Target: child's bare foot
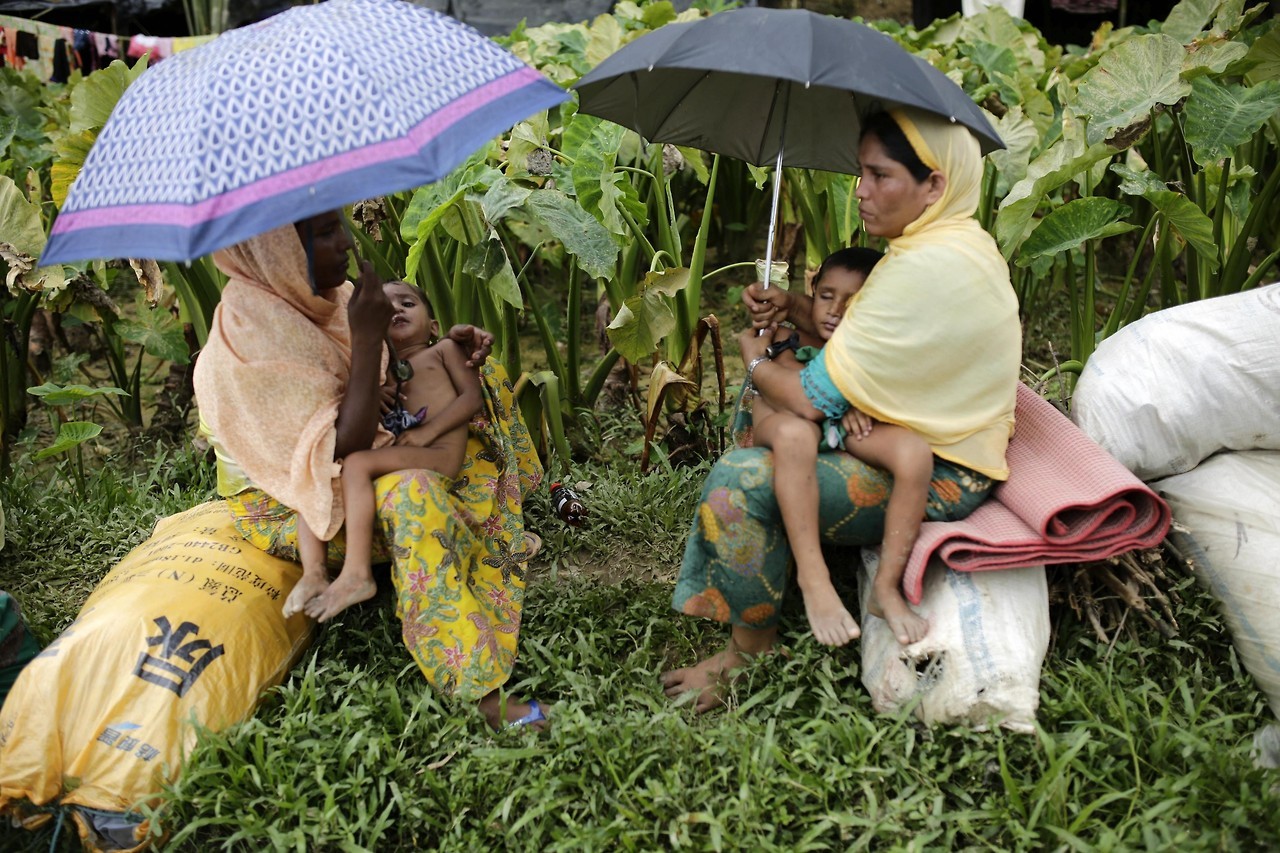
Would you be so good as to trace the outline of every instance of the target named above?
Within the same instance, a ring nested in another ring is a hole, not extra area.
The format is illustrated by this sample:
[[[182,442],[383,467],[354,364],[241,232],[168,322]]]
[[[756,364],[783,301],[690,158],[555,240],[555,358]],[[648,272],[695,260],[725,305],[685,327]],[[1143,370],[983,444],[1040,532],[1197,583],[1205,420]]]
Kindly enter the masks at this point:
[[[377,588],[371,577],[360,578],[344,572],[319,595],[307,602],[304,612],[323,623],[351,605],[370,599],[376,594]]]
[[[306,605],[316,597],[324,593],[329,584],[323,573],[304,573],[302,578],[295,585],[282,608],[283,615],[287,618],[304,611]]]
[[[895,589],[884,590],[878,585],[874,585],[872,597],[868,603],[868,612],[885,620],[900,644],[904,646],[917,642],[926,636],[929,626],[929,622],[911,610],[902,594]]]
[[[724,704],[723,688],[732,678],[734,671],[746,664],[746,658],[730,643],[726,648],[692,666],[666,671],[658,677],[666,695],[673,699],[690,692],[696,692],[697,696],[693,706],[698,713],[703,713]]]
[[[807,616],[814,637],[820,642],[828,646],[839,647],[844,645],[860,636],[860,629],[856,621],[843,604],[834,587],[829,581],[824,584],[819,584],[801,587]]]

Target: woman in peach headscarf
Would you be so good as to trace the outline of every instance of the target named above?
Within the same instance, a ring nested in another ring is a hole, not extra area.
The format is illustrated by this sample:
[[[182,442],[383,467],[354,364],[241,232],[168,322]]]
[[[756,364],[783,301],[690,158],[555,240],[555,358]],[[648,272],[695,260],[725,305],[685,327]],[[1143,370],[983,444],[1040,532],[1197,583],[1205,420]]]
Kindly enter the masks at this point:
[[[888,250],[852,299],[825,349],[825,383],[858,410],[876,421],[904,426],[931,446],[935,463],[925,514],[928,520],[955,520],[969,515],[1008,474],[1004,453],[1011,433],[1022,337],[1007,265],[994,242],[975,220],[983,170],[978,141],[964,126],[917,110],[899,109],[870,118],[860,141],[859,212],[868,235],[888,239]],[[720,703],[723,678],[751,656],[772,650],[791,557],[773,487],[772,454],[754,447],[726,453],[708,476],[672,602],[677,611],[732,624],[727,647],[693,666],[662,674],[667,695],[695,692],[700,711]],[[820,494],[818,518],[811,519],[824,543],[870,545],[881,542],[892,479],[886,473],[840,452],[820,454],[813,488]],[[804,328],[810,316],[810,297],[756,284],[743,293],[757,329],[786,320]],[[752,383],[773,407],[805,416],[812,403],[784,399],[783,368],[756,357],[768,341],[744,338],[744,359],[756,361]],[[906,610],[899,588],[880,599]]]
[[[391,435],[380,426],[380,393],[387,357],[382,344],[393,310],[371,267],[364,263],[358,287],[345,281],[352,240],[338,211],[270,231],[214,254],[214,261],[229,277],[194,374],[202,427],[211,437],[218,459],[218,484],[242,535],[257,548],[297,561],[298,517],[329,546],[330,563],[341,563],[343,512],[340,483],[341,459],[353,452],[390,443]],[[429,682],[444,693],[477,703],[490,725],[521,724],[545,725],[537,702],[507,701],[500,691],[514,663],[524,587],[525,544],[521,500],[541,479],[541,470],[500,366],[485,360],[493,338],[472,326],[456,326],[449,332],[480,365],[485,403],[472,422],[466,463],[453,482],[429,471],[405,471],[375,481],[383,558],[390,559],[403,640]]]

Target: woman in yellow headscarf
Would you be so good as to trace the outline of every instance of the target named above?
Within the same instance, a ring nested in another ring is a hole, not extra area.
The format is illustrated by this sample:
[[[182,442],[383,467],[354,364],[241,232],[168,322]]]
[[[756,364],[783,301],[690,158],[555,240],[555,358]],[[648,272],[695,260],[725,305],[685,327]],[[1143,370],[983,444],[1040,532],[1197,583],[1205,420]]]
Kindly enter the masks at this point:
[[[952,521],[970,514],[1008,472],[1004,454],[1011,431],[1022,343],[1016,304],[1006,264],[995,243],[974,218],[980,194],[982,163],[977,139],[963,126],[918,110],[898,109],[872,117],[866,124],[859,149],[863,172],[858,185],[859,211],[868,234],[888,240],[885,258],[876,265],[824,350],[829,382],[851,405],[877,421],[904,426],[929,443],[936,461],[925,518]],[[774,491],[772,453],[752,447],[727,453],[710,472],[686,550],[672,606],[681,612],[731,623],[733,632],[725,649],[693,666],[662,674],[668,696],[696,690],[699,710],[717,705],[722,676],[743,664],[744,656],[772,649],[791,556]],[[820,454],[816,474],[820,498],[817,522],[822,542],[847,545],[879,544],[892,480],[886,473],[841,453]],[[810,297],[756,284],[743,293],[757,329],[788,320],[804,329],[810,315]],[[800,402],[774,398],[782,369],[762,362],[753,372],[754,385],[776,407],[800,412]]]
[[[298,518],[329,545],[329,565],[342,564],[344,514],[340,481],[342,458],[353,452],[390,443],[391,435],[380,426],[379,398],[386,362],[383,340],[392,317],[391,305],[367,262],[357,288],[345,279],[352,242],[340,213],[335,211],[276,229],[214,253],[214,262],[230,277],[196,367],[195,384],[202,428],[210,436],[218,457],[218,485],[242,537],[261,550],[296,561]],[[471,326],[455,326],[448,334],[462,345],[480,371],[483,405],[471,422],[466,462],[452,481],[431,471],[402,471],[375,480],[380,556],[389,561],[403,641],[429,683],[447,695],[477,703],[490,725],[546,723],[535,702],[506,701],[499,691],[511,673],[521,619],[527,551],[521,499],[539,483],[542,471],[500,365],[485,359],[493,337]]]

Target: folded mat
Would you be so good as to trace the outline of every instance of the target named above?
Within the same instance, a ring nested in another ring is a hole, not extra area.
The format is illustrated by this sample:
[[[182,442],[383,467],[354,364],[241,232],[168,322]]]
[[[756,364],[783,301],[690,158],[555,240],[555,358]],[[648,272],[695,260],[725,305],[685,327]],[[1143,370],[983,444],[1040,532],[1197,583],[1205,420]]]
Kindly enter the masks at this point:
[[[996,487],[989,499],[966,519],[952,522],[924,522],[904,574],[903,590],[911,601],[919,604],[925,567],[935,555],[953,570],[973,571],[1098,560],[1138,548],[1154,547],[1165,537],[1172,516],[1164,501],[1050,404],[1025,385],[1019,385],[1015,410],[1016,430],[1007,450],[1010,478]]]

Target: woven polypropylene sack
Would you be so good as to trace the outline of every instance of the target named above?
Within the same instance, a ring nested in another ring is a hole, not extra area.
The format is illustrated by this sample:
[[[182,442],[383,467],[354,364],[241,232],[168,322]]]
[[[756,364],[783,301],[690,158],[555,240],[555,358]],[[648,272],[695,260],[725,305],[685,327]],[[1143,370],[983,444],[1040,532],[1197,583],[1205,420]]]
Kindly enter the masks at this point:
[[[1071,412],[1075,424],[1141,479],[1149,480],[1191,470],[1204,459],[1221,450],[1280,449],[1280,283],[1241,293],[1191,303],[1149,314],[1101,342],[1079,378],[1072,397]]]
[[[913,609],[930,622],[927,635],[917,643],[902,647],[884,620],[867,614],[869,594],[879,561],[878,549],[863,548],[861,677],[877,712],[893,714],[908,706],[924,723],[958,725],[982,729],[995,725],[1018,732],[1033,732],[1038,707],[1040,674],[1050,635],[1047,582],[1043,565],[981,572],[954,572],[935,560],[926,571],[921,604]]]
[[[113,814],[129,812],[137,804],[154,801],[163,781],[177,777],[184,753],[194,745],[197,724],[215,731],[248,718],[266,689],[279,683],[311,638],[311,624],[304,615],[284,619],[281,605],[301,573],[300,566],[258,551],[238,537],[224,503],[217,500],[160,521],[151,537],[128,554],[97,586],[72,624],[22,671],[0,713],[0,808],[33,829],[50,818],[48,807],[70,808],[89,847],[97,845],[91,810]],[[134,840],[142,843],[148,828],[140,823]]]

